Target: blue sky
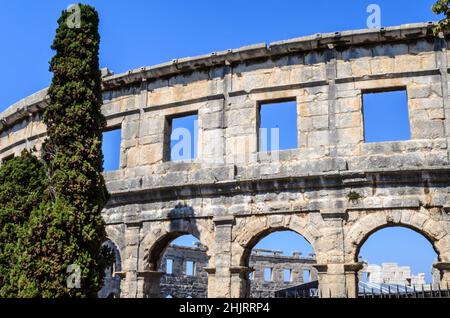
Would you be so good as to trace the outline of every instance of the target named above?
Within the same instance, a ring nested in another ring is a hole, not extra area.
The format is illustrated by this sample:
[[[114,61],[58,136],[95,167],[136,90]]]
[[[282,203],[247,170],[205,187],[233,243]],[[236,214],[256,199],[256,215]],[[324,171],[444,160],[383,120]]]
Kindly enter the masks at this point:
[[[297,105],[296,101],[291,101],[275,104],[263,104],[260,108],[260,151],[267,151],[281,149],[279,150],[288,149],[293,149],[298,147],[297,132]],[[278,140],[278,142],[273,142]]]
[[[364,134],[365,142],[372,142],[395,141],[409,140],[411,136],[408,107],[407,106],[407,94],[405,90],[391,92],[363,94],[363,107],[364,129]]]
[[[175,161],[182,160],[188,160],[192,159],[197,158],[198,146],[198,115],[188,115],[172,119],[171,125],[172,129],[171,140],[171,160]]]
[[[369,4],[376,3],[381,7],[382,26],[439,20],[430,10],[434,0],[366,0],[264,1],[244,1],[240,0],[216,1],[205,0],[180,1],[160,0],[110,1],[84,1],[96,7],[101,17],[100,31],[102,38],[100,56],[101,66],[118,73],[135,68],[169,61],[175,58],[198,55],[263,42],[269,42],[317,33],[366,28],[367,14],[366,9]],[[29,0],[3,1],[0,10],[0,65],[2,72],[0,79],[0,111],[17,101],[49,85],[52,77],[48,70],[48,62],[54,53],[49,49],[57,26],[56,22],[61,11],[74,1]],[[403,265],[411,264],[415,272],[422,271],[428,272],[434,258],[424,251],[430,251],[430,245],[414,232],[385,230],[372,236],[362,254],[369,260],[378,263],[383,261],[398,262]],[[384,120],[372,130],[375,135],[366,135],[367,141],[385,140],[396,133],[397,139],[404,139],[408,132],[407,122],[394,127],[391,120]],[[265,240],[260,247],[283,249],[289,254],[292,250],[299,250],[300,243],[279,234]],[[391,113],[390,118],[405,115],[404,109],[392,109],[385,98],[366,102],[385,107],[384,111],[373,116],[385,116],[387,110]],[[105,156],[111,161],[106,168],[111,169],[118,165],[117,147],[105,145]],[[289,147],[297,142],[290,138],[291,134],[281,130],[281,147]],[[121,135],[117,131],[106,136],[109,142],[116,145]],[[287,123],[292,115],[287,111],[278,121]],[[377,120],[364,119],[368,129]],[[270,115],[265,119],[276,121]],[[371,243],[373,238],[377,243]],[[398,130],[392,132],[393,127]]]

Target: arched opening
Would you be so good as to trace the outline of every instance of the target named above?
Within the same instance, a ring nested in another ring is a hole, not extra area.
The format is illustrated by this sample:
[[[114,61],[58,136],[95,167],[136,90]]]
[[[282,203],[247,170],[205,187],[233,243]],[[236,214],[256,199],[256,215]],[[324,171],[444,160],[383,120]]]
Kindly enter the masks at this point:
[[[358,297],[408,297],[421,296],[417,293],[430,295],[433,288],[439,284],[440,277],[439,272],[431,266],[438,260],[439,256],[434,248],[432,240],[422,233],[414,229],[403,226],[385,226],[371,231],[364,239],[358,247],[355,260],[363,264],[363,268],[358,273]]]
[[[178,237],[167,242],[165,247],[161,254],[160,260],[158,266],[158,271],[164,273],[161,279],[160,287],[162,295],[170,295],[174,298],[207,298],[207,293],[208,279],[207,274],[204,268],[208,266],[208,260],[207,249],[195,236],[188,234],[178,235]]]
[[[253,298],[290,297],[307,298],[316,296],[318,287],[318,274],[315,268],[316,260],[313,248],[309,242],[301,235],[296,232],[285,229],[270,229],[259,234],[252,240],[246,249],[241,261],[241,265],[249,267],[253,270],[248,276],[250,289],[249,296]]]
[[[108,247],[113,254],[113,260],[109,266],[105,270],[103,285],[102,289],[98,293],[99,298],[120,298],[120,285],[121,279],[118,273],[122,272],[122,265],[120,252],[118,248],[114,242],[109,240],[104,242],[102,246]]]

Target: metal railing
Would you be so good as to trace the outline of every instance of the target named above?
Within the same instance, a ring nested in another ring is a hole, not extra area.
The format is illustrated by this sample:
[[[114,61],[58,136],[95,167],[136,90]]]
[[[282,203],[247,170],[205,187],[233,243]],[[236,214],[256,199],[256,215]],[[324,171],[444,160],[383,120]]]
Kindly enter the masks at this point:
[[[395,285],[380,284],[377,288],[367,288],[364,286],[359,286],[358,298],[372,298],[376,299],[380,298],[450,298],[450,289],[448,284],[445,286],[439,285],[434,287],[432,284],[419,286]],[[335,297],[331,290],[325,291],[316,288],[300,289],[294,287],[285,290],[275,291],[257,291],[252,293],[252,297],[257,298],[331,298]],[[340,298],[350,298],[348,291],[345,296]]]

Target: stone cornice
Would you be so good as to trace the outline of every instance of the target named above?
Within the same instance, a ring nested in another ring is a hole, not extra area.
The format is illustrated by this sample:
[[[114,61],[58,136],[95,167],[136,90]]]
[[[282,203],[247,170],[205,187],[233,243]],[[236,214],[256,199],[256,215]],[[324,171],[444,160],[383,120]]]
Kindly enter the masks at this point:
[[[239,63],[256,59],[262,59],[291,54],[311,51],[381,43],[410,41],[416,39],[433,38],[433,30],[435,23],[429,22],[427,23],[407,24],[399,26],[376,29],[368,29],[329,33],[306,36],[268,44],[262,43],[200,56],[183,58],[152,66],[135,69],[124,73],[113,75],[106,74],[103,78],[103,86],[104,90],[116,89],[120,87],[163,77],[171,76],[186,72]],[[0,132],[17,122],[46,107],[48,102],[47,89],[42,90],[19,101],[0,113]]]
[[[136,204],[144,202],[153,202],[157,201],[175,199],[179,200],[199,196],[206,197],[221,196],[236,193],[244,193],[263,192],[272,189],[275,182],[278,188],[301,189],[318,189],[346,187],[344,180],[353,174],[350,172],[347,171],[343,172],[332,172],[324,174],[317,174],[313,176],[297,176],[261,179],[253,179],[243,180],[239,179],[212,183],[205,183],[143,189],[139,188],[116,192],[111,192],[111,197],[108,203],[108,208],[120,205],[129,202]],[[367,176],[375,175],[386,176],[385,180],[378,178],[378,184],[389,184],[393,183],[412,184],[423,181],[423,173],[426,173],[433,184],[448,184],[450,172],[450,168],[446,167],[438,168],[432,168],[422,167],[421,169],[401,170],[390,171],[386,170],[374,171],[368,171],[364,173]],[[372,183],[370,178],[364,178],[359,181],[356,181],[351,184],[352,189]],[[393,180],[389,180],[391,176],[397,176]],[[362,172],[357,172],[356,175],[360,176]],[[351,209],[358,209],[357,206]],[[334,214],[330,217],[337,217]],[[397,178],[400,174],[401,178]],[[133,197],[132,201],[129,197]]]
[[[144,67],[132,70],[125,73],[113,75],[104,78],[104,84],[105,88],[109,89],[142,81],[144,79],[152,79],[200,69],[205,69],[221,65],[229,65],[235,63],[239,63],[255,59],[261,59],[290,54],[294,52],[306,52],[310,51],[371,44],[393,42],[400,42],[429,37],[433,37],[433,29],[436,23],[428,22],[429,23],[407,24],[399,26],[376,29],[367,29],[311,35],[282,41],[274,42],[269,44],[263,43],[252,45],[230,50],[222,51],[200,56],[177,59],[170,62],[148,67]]]

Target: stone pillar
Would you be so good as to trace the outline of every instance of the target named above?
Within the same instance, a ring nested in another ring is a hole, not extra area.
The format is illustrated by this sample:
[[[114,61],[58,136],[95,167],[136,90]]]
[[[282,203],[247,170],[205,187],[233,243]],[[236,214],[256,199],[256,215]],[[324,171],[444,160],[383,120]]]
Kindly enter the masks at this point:
[[[234,298],[250,298],[250,282],[248,277],[250,272],[254,271],[255,269],[243,266],[236,267],[229,267],[230,283],[230,291],[227,297]],[[208,298],[226,297],[220,295],[223,286],[222,286],[216,282],[221,281],[216,279],[216,268],[203,268],[208,274]]]
[[[441,34],[435,39],[436,57],[437,66],[439,69],[441,77],[442,89],[442,94],[444,117],[444,132],[446,136],[448,142],[450,142],[450,106],[449,95],[448,82],[449,78],[447,70],[449,65],[448,60],[447,53],[448,51],[447,46],[447,42],[442,34]]]
[[[122,258],[123,263],[122,268],[121,276],[123,277],[121,285],[121,298],[136,298],[138,294],[137,277],[138,265],[139,243],[139,236],[141,225],[140,223],[128,223],[125,232],[125,244],[126,244]]]
[[[206,269],[209,274],[208,287],[208,298],[224,298],[239,297],[240,294],[235,283],[232,284],[231,262],[232,256],[232,245],[231,241],[232,237],[232,230],[234,222],[234,216],[220,216],[213,219],[215,226],[215,248],[214,252],[215,268],[210,268]]]
[[[344,268],[344,264],[333,264],[318,264],[313,266],[318,270],[319,293],[319,297],[324,298],[342,298],[346,297],[346,277]]]
[[[138,272],[137,277],[137,298],[162,298],[162,295],[160,291],[160,283],[161,277],[166,273],[155,271],[141,271],[143,272]]]
[[[312,265],[318,270],[319,292],[319,297],[324,298],[357,298],[358,294],[358,273],[363,267],[363,263],[353,263],[349,264],[320,264]]]
[[[216,292],[218,288],[216,285],[216,276],[215,278],[216,269],[212,267],[206,267],[202,269],[208,274],[207,297],[210,298],[215,298]]]
[[[323,298],[343,298],[347,296],[346,283],[346,275],[344,251],[344,244],[343,223],[346,217],[345,211],[341,209],[340,203],[331,200],[326,203],[321,210],[321,215],[324,222],[321,228],[322,237],[316,244],[317,251],[316,252],[318,265],[314,266],[318,270],[319,282],[319,296]]]
[[[345,272],[346,290],[346,297],[349,298],[356,298],[358,297],[359,287],[358,289],[359,277],[358,279],[359,272],[364,266],[364,264],[359,262],[357,263],[349,264],[345,264],[344,267]]]
[[[434,263],[433,266],[435,268],[439,271],[440,275],[440,284],[441,288],[445,288],[449,287],[450,289],[450,263],[444,262],[436,262],[438,263]]]
[[[253,271],[253,269],[248,267],[242,266],[237,267],[230,267],[231,279],[231,298],[250,298],[250,288],[249,273]]]
[[[115,272],[113,276],[116,277],[117,277],[120,279],[119,284],[119,293],[118,297],[121,298],[126,298],[126,297],[123,292],[123,288],[125,284],[126,276],[126,272],[120,271],[122,272]]]
[[[328,298],[328,296],[325,296],[324,293],[328,289],[327,280],[326,273],[327,275],[327,265],[325,264],[313,264],[315,265],[311,265],[317,270],[318,280],[318,292],[319,298]]]

